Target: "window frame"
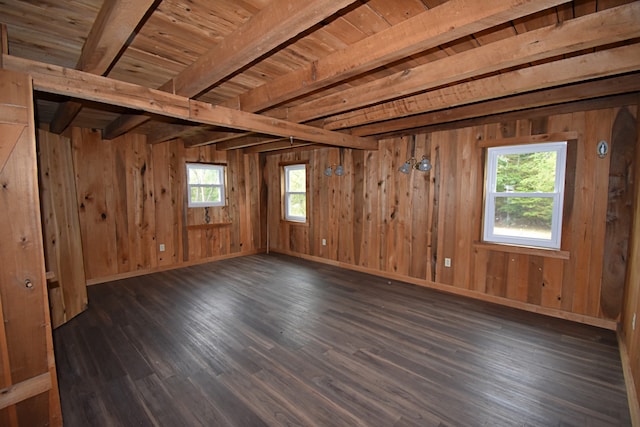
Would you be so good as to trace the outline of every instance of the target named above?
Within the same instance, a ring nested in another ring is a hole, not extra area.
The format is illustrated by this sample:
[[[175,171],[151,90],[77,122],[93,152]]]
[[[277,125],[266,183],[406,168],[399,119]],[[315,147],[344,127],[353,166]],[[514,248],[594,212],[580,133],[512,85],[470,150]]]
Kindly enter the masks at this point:
[[[307,163],[294,163],[290,164],[282,165],[282,174],[283,196],[282,200],[283,206],[283,216],[284,220],[299,223],[306,223],[308,218],[308,173]],[[305,177],[305,192],[295,191],[289,191],[289,178],[288,171],[303,170]],[[297,216],[289,214],[289,196],[303,194],[305,198],[305,217]]]
[[[186,166],[187,204],[188,208],[215,207],[223,207],[227,205],[226,190],[226,165],[196,162],[186,162]],[[192,184],[190,181],[190,173],[191,169],[200,169],[213,170],[217,171],[220,176],[220,180],[221,184]],[[215,188],[219,188],[220,192],[220,202],[215,202],[207,201],[203,202],[197,201],[193,201],[191,197],[191,191],[193,187]]]
[[[493,244],[504,244],[554,250],[560,249],[561,243],[563,210],[564,206],[564,193],[568,141],[555,141],[550,142],[488,147],[486,152],[485,187],[485,196],[483,212],[483,242]],[[521,154],[548,151],[556,151],[556,173],[553,192],[499,192],[495,191],[497,180],[497,160],[500,155]],[[505,236],[494,232],[495,220],[495,202],[498,197],[505,198],[514,197],[549,198],[553,200],[551,231],[551,239],[528,237]]]

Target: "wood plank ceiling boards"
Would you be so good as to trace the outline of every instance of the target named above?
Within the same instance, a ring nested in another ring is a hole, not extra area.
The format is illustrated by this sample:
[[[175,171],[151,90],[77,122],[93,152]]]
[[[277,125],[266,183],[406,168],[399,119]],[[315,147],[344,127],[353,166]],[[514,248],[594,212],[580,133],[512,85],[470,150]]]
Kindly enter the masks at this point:
[[[622,57],[634,53],[640,19],[638,2],[620,1],[604,5],[593,1],[576,3],[559,0],[531,1],[524,0],[492,1],[453,0],[442,2],[402,0],[389,4],[380,1],[296,2],[288,0],[232,2],[126,1],[79,0],[53,5],[11,0],[0,5],[8,41],[4,68],[11,68],[13,56],[61,68],[63,74],[76,70],[107,77],[103,84],[121,89],[120,83],[138,85],[130,94],[121,92],[122,97],[151,97],[152,108],[101,95],[82,95],[72,90],[64,91],[36,85],[38,119],[58,133],[71,125],[100,129],[107,140],[134,128],[155,143],[183,137],[191,146],[222,143],[225,149],[241,149],[292,136],[303,141],[359,148],[372,148],[374,143],[353,137],[393,132],[403,118],[545,89],[553,89],[638,72],[638,65]],[[599,71],[573,73],[571,78],[563,76],[569,65],[597,62],[607,58]],[[171,114],[171,94],[190,101],[191,113]],[[542,83],[527,79],[526,85],[502,86],[542,70],[553,78]],[[580,91],[567,92],[560,102],[550,98],[545,105],[580,99]],[[229,114],[230,120],[211,119],[212,114]],[[170,93],[168,98],[149,89]],[[94,80],[79,78],[83,86]],[[307,123],[307,127],[296,127],[293,123]],[[343,137],[325,130],[339,130]],[[258,113],[262,119],[242,113]],[[257,134],[248,140],[246,132]]]

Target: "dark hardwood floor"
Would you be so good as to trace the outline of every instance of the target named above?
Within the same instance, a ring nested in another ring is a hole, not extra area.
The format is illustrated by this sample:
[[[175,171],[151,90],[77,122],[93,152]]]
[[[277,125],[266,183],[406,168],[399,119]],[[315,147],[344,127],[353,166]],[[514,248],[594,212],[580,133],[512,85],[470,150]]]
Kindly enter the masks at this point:
[[[279,255],[259,255],[229,260],[89,287],[89,310],[53,332],[65,426],[492,426],[608,426],[631,425],[616,337],[613,332],[513,310],[363,274]]]

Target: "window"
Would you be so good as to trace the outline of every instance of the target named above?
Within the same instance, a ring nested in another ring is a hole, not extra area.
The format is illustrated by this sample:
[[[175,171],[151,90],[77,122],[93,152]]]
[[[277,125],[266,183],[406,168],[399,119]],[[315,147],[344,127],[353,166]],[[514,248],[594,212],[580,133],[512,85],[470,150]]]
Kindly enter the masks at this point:
[[[217,165],[197,163],[187,163],[187,183],[189,196],[188,201],[188,207],[202,207],[225,206],[226,202],[225,195],[225,167],[221,165]]]
[[[566,156],[566,142],[554,142],[549,143],[488,148],[487,157],[486,195],[484,217],[484,240],[490,242],[559,249],[562,226],[562,214],[564,195],[564,183]]]
[[[284,166],[284,211],[285,219],[291,221],[306,222],[306,166],[303,164],[292,165]]]

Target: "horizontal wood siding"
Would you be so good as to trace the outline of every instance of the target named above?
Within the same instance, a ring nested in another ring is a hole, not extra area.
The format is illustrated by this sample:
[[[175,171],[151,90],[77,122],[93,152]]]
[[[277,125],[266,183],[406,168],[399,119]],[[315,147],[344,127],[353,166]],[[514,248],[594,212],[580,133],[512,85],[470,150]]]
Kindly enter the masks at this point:
[[[91,283],[105,279],[142,273],[257,251],[264,245],[261,235],[259,202],[261,179],[258,154],[216,151],[214,146],[185,149],[180,141],[149,145],[143,135],[128,134],[113,140],[103,140],[98,132],[87,129],[73,128],[71,134],[76,182],[78,210],[87,281]],[[219,163],[227,166],[227,206],[206,208],[186,208],[185,162]],[[160,244],[165,244],[165,251],[160,252]]]
[[[324,176],[325,167],[339,162],[339,148],[328,148],[267,155],[266,175],[269,191],[269,213],[270,249],[278,251],[323,259],[428,285],[432,283],[458,289],[463,293],[526,304],[530,307],[545,307],[546,312],[571,313],[584,318],[618,320],[621,307],[622,284],[603,284],[605,240],[615,242],[629,232],[628,227],[607,227],[607,219],[621,207],[608,187],[611,154],[602,160],[596,153],[596,143],[604,139],[610,143],[611,153],[616,153],[616,144],[611,144],[614,122],[621,113],[636,118],[636,106],[560,114],[488,124],[383,140],[377,152],[350,150],[343,151],[344,177]],[[578,138],[569,142],[565,209],[560,254],[537,251],[529,253],[481,244],[484,165],[484,147],[511,138],[520,142],[527,136],[570,132]],[[313,206],[303,233],[299,226],[282,220],[279,164],[298,160],[309,163],[309,192]],[[397,170],[407,158],[414,156],[419,160],[424,154],[431,159],[434,168],[427,175],[414,170],[407,176]],[[612,268],[625,272],[626,266],[621,257]],[[607,311],[603,311],[602,289],[606,290]],[[451,259],[451,267],[444,267],[444,258]]]

